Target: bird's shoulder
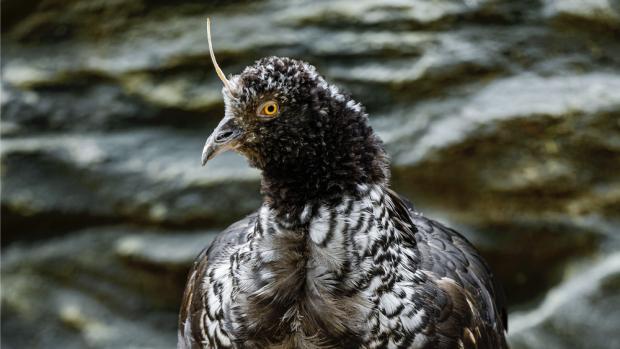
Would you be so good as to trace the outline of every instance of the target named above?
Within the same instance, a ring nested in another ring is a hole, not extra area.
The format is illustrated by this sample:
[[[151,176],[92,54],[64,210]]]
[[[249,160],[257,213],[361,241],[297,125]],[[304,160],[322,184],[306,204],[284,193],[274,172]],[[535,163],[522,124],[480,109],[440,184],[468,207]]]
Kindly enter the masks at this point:
[[[205,258],[213,262],[219,261],[222,258],[228,259],[230,253],[234,247],[247,242],[247,235],[253,228],[256,222],[258,216],[258,212],[255,212],[232,224],[221,232],[218,235],[205,251]]]
[[[416,248],[419,254],[419,269],[427,275],[433,284],[445,296],[446,304],[439,304],[441,313],[447,315],[451,313],[459,316],[446,316],[447,322],[438,326],[451,327],[452,331],[465,331],[465,333],[453,333],[465,339],[471,338],[478,348],[505,348],[504,332],[507,328],[507,320],[505,298],[501,288],[490,268],[473,245],[462,235],[453,229],[446,226],[417,212],[408,200],[390,190],[390,194],[397,215],[401,221],[408,222],[412,228],[409,233],[410,238],[414,239]]]

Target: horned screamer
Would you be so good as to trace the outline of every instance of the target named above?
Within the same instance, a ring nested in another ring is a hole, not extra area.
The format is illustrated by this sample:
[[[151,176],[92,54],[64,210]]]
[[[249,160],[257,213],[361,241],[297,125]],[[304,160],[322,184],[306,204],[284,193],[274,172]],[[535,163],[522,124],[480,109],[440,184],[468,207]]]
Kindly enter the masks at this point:
[[[216,71],[223,82],[224,117],[208,139],[202,154],[203,164],[221,152],[231,149],[243,154],[251,164],[262,172],[263,205],[257,211],[224,230],[209,247],[199,255],[189,275],[179,319],[179,348],[481,348],[506,349],[505,332],[507,322],[502,295],[488,266],[471,244],[457,232],[416,212],[408,202],[389,188],[389,161],[381,142],[368,123],[368,117],[362,105],[325,80],[312,65],[291,58],[265,57],[228,80],[215,61],[209,32],[209,48]]]

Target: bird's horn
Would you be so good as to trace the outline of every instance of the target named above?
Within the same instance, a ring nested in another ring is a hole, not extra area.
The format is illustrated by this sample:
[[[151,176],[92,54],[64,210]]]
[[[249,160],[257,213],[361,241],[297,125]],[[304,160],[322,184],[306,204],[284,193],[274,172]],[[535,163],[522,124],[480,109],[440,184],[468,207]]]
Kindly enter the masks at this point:
[[[232,94],[232,90],[230,84],[225,75],[219,66],[215,58],[214,52],[212,47],[212,43],[210,25],[210,20],[211,19],[207,18],[207,27],[208,43],[210,55],[215,69],[218,76],[222,81],[227,90],[231,92]]]

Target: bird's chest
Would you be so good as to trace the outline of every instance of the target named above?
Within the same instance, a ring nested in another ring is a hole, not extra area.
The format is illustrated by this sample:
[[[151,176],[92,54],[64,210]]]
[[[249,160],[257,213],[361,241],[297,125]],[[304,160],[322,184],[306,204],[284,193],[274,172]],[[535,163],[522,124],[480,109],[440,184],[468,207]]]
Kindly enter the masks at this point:
[[[235,306],[230,319],[239,335],[261,347],[265,342],[286,344],[290,347],[338,347],[358,341],[365,330],[368,314],[373,306],[364,290],[369,284],[368,276],[372,268],[372,255],[367,251],[371,244],[369,235],[377,229],[370,202],[361,200],[345,199],[340,205],[309,207],[301,213],[301,224],[290,224],[285,221],[278,221],[268,209],[262,209],[252,238],[239,253],[236,270],[237,290],[232,301]]]

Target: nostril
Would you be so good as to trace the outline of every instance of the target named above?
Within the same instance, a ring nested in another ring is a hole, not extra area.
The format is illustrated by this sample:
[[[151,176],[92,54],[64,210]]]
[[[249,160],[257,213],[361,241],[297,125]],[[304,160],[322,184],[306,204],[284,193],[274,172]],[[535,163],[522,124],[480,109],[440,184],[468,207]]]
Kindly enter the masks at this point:
[[[233,131],[225,131],[223,132],[218,134],[216,138],[216,142],[222,142],[227,140],[233,135]]]

